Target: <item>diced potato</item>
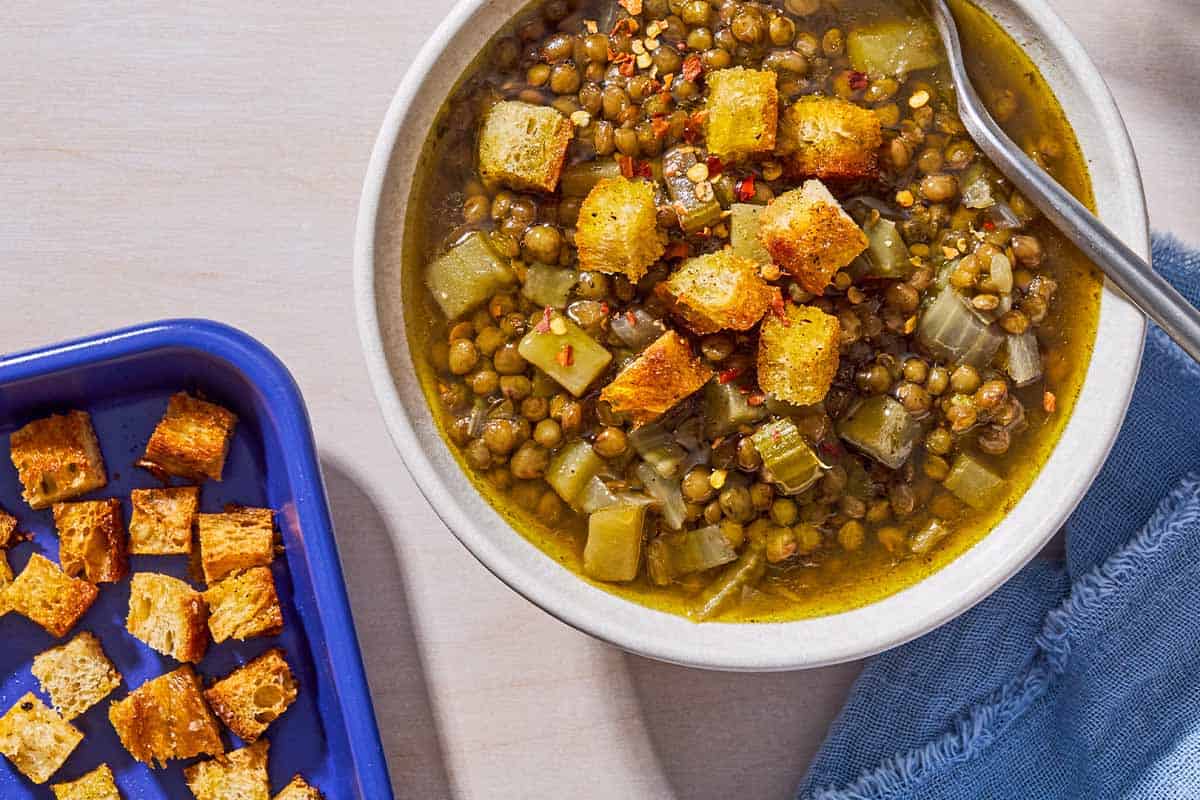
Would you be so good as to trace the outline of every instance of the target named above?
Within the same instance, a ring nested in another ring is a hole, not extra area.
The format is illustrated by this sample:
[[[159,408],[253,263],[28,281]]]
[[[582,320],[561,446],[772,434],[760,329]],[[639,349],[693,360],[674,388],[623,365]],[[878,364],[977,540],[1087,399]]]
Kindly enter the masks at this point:
[[[729,248],[688,260],[665,281],[656,287],[656,294],[670,304],[674,313],[682,319],[694,333],[704,335],[727,329],[743,331],[753,327],[768,309],[777,291],[764,281],[755,262],[735,255]]]
[[[581,270],[625,275],[635,284],[666,249],[658,229],[653,185],[646,182],[617,178],[600,180],[583,201],[577,223],[576,242]]]
[[[470,233],[429,266],[426,278],[428,286],[448,320],[454,320],[485,302],[497,291],[516,282],[516,277],[506,262],[492,247],[483,233],[476,231]]]
[[[772,261],[771,256],[758,238],[760,216],[766,206],[744,203],[736,203],[731,206],[731,220],[730,227],[732,248],[735,254],[759,264],[766,264]]]
[[[612,358],[611,354],[577,325],[566,317],[556,314],[542,324],[537,325],[526,334],[518,345],[518,351],[525,359],[539,368],[576,396],[581,396],[592,382],[605,370]]]
[[[759,239],[776,263],[789,272],[805,290],[814,294],[821,294],[837,270],[851,263],[869,244],[867,237],[820,180],[807,180],[801,188],[788,191],[774,198],[759,217]]]
[[[811,306],[800,306],[785,303],[783,316],[772,313],[766,316],[761,326],[757,362],[758,380],[762,389],[784,401],[800,405],[810,405],[821,401],[828,392],[839,365],[840,326],[837,318]]]
[[[800,98],[783,113],[780,123],[777,153],[787,157],[791,169],[799,175],[830,179],[857,179],[874,177],[878,170],[878,152],[882,144],[881,126],[877,115],[871,110],[837,98],[809,95]]]
[[[738,67],[711,72],[705,77],[709,92],[706,107],[705,132],[708,151],[726,160],[736,160],[753,154],[770,152],[775,148],[778,119],[778,95],[776,87],[776,73],[769,70],[759,71]]]
[[[644,503],[629,503],[620,502],[594,512],[589,516],[588,535],[584,551],[584,572],[593,579],[612,582],[633,580],[637,575],[643,547],[646,507]]]
[[[587,441],[576,440],[561,449],[550,463],[546,473],[546,481],[559,495],[566,502],[574,508],[588,484],[599,472],[604,465],[603,460]]]
[[[959,454],[943,483],[944,487],[965,503],[976,509],[990,508],[1000,501],[1007,486],[1007,482],[972,455],[964,452]]]
[[[513,189],[552,192],[556,190],[569,142],[573,135],[573,125],[569,119],[553,108],[516,101],[502,101],[494,105],[487,113],[481,126],[479,138],[479,171],[484,182],[490,185],[503,184]]]
[[[926,21],[914,18],[907,20],[899,20],[875,23],[850,31],[847,37],[847,52],[852,67],[873,77],[892,76],[902,77],[911,71],[925,69],[935,66],[942,62],[942,49],[936,29]]]
[[[687,341],[676,332],[668,330],[635,360],[623,369],[611,383],[602,390],[600,397],[609,403],[615,413],[629,413],[635,424],[640,425],[651,421],[699,389],[712,377],[713,373],[694,356]]]

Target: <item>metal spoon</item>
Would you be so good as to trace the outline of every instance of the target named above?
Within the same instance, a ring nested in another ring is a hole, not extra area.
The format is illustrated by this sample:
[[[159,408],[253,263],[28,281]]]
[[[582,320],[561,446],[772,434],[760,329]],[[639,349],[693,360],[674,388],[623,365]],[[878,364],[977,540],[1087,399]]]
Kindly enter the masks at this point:
[[[974,89],[967,73],[956,24],[946,0],[930,0],[934,19],[948,56],[951,75],[957,89],[959,117],[974,141],[1004,175],[1125,294],[1195,360],[1200,362],[1200,313],[1084,206],[1027,156],[1006,134],[993,119]]]

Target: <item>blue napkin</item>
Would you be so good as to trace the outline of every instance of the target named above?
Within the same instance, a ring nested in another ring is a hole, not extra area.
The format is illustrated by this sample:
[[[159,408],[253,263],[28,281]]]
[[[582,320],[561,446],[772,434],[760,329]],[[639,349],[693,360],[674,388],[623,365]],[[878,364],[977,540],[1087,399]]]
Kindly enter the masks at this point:
[[[1144,348],[1142,367],[1126,422],[1109,459],[1068,524],[1066,561],[1035,560],[987,600],[952,622],[912,642],[869,661],[798,792],[801,800],[860,800],[886,798],[1029,800],[1131,798],[1200,798],[1200,471],[1200,369],[1156,327],[1151,325]],[[1200,303],[1200,255],[1167,236],[1154,237],[1153,265],[1194,304]]]

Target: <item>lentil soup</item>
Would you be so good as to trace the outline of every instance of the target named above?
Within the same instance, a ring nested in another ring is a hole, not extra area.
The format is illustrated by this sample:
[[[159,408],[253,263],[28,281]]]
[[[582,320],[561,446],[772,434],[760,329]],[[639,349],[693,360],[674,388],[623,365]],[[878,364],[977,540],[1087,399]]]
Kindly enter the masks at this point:
[[[405,228],[403,286],[408,334],[422,385],[445,439],[476,486],[518,532],[582,578],[633,601],[702,621],[779,621],[839,612],[882,599],[938,569],[988,533],[1029,486],[1057,440],[1081,386],[1095,332],[1101,284],[1098,273],[1019,196],[973,146],[959,122],[937,35],[921,6],[896,0],[681,0],[551,0],[528,6],[468,69],[428,137]],[[1009,134],[1075,195],[1091,204],[1087,170],[1068,123],[1034,65],[988,16],[961,2],[955,6],[977,86]]]

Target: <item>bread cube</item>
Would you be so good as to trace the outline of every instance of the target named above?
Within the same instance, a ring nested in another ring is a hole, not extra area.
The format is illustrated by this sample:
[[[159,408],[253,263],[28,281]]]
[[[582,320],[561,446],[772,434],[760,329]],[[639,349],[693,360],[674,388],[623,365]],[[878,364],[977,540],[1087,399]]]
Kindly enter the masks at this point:
[[[669,304],[674,314],[683,320],[689,329],[700,336],[726,329],[743,331],[753,327],[768,309],[777,291],[761,277],[757,263],[736,255],[729,248],[699,256],[688,260],[655,289],[657,295]]]
[[[654,187],[649,182],[619,178],[600,180],[581,204],[577,225],[576,242],[581,270],[624,275],[635,284],[665,251],[665,243],[658,229]]]
[[[251,743],[257,740],[274,720],[281,716],[297,697],[298,687],[282,650],[274,647],[238,669],[206,690],[205,696],[216,715],[244,742]]]
[[[775,72],[768,70],[759,71],[739,67],[711,71],[705,78],[709,91],[706,105],[705,130],[706,144],[708,151],[724,160],[733,161],[749,155],[772,152],[775,148],[778,119],[778,97]]]
[[[55,564],[39,554],[33,553],[23,572],[5,589],[11,609],[33,621],[55,637],[65,636],[92,605],[98,595],[98,588],[86,581],[68,576]]]
[[[113,498],[104,500],[61,503],[54,504],[53,513],[59,544],[59,558],[63,571],[74,577],[83,576],[89,583],[118,582],[128,574],[127,539],[120,500]]]
[[[480,129],[478,151],[480,176],[486,185],[502,184],[517,190],[555,192],[574,128],[570,120],[554,108],[517,101],[503,101],[495,104],[486,114]]]
[[[200,762],[184,769],[185,781],[197,800],[270,800],[268,761],[269,742],[264,739],[246,747],[233,751],[218,759]]]
[[[198,509],[199,487],[184,486],[166,488],[134,489],[131,493],[132,515],[129,527],[130,541],[130,552],[137,555],[178,555],[191,553],[193,544],[193,527]]]
[[[105,466],[89,414],[82,411],[72,411],[63,415],[55,415],[32,422],[13,433],[10,440],[11,458],[23,487],[23,498],[34,509],[44,509],[54,504],[103,487],[108,483]]]
[[[102,764],[76,781],[52,785],[56,800],[123,800],[116,786],[111,768],[106,764]]]
[[[823,184],[817,180],[808,180],[802,187],[788,191],[774,198],[759,217],[759,239],[776,263],[792,275],[805,290],[820,295],[839,269],[851,263],[869,244],[868,238]]]
[[[668,330],[621,371],[601,392],[601,399],[609,402],[614,412],[628,413],[637,426],[656,418],[699,389],[711,378],[713,373],[695,357],[687,340],[674,331]]]
[[[881,125],[878,116],[871,110],[838,98],[810,95],[800,98],[784,112],[780,121],[777,152],[786,158],[789,169],[797,175],[828,180],[846,180],[872,178],[878,174],[878,152],[882,145]]]
[[[0,719],[0,752],[24,775],[35,784],[44,784],[64,763],[82,739],[83,734],[42,703],[33,693],[24,694]]]
[[[316,789],[307,783],[303,777],[297,774],[280,793],[275,796],[274,800],[324,800],[323,795]]]
[[[122,677],[105,654],[98,639],[90,632],[81,632],[66,644],[49,649],[34,657],[32,672],[58,712],[67,720],[76,718],[101,701],[121,684]]]
[[[210,609],[209,626],[214,642],[220,643],[230,638],[241,640],[258,636],[276,635],[282,630],[283,622],[282,613],[270,569],[266,567],[256,567],[225,579],[208,588],[204,595]]]
[[[773,313],[766,316],[760,329],[757,369],[759,386],[781,401],[799,405],[811,405],[824,399],[836,374],[839,363],[840,326],[837,318],[811,306],[799,306],[787,303],[781,315]]]
[[[268,566],[273,561],[275,540],[272,509],[263,508],[238,508],[219,514],[198,514],[197,523],[201,553],[201,562],[206,583],[213,584],[234,572],[258,566]]]
[[[207,618],[208,612],[203,594],[183,581],[168,575],[146,572],[134,573],[131,583],[129,605],[126,626],[130,633],[156,651],[182,662],[198,662],[204,657],[208,644]]]
[[[0,509],[0,550],[6,549],[14,545],[22,538],[22,534],[17,530],[18,522],[17,518],[7,513]]]
[[[164,766],[168,760],[189,758],[199,755],[221,756],[224,752],[218,724],[204,700],[199,679],[190,665],[184,665],[173,671],[147,681],[123,699],[112,703],[109,709],[109,719],[126,750],[137,760],[151,766]]]
[[[183,391],[169,398],[167,411],[156,427],[148,443],[144,455],[136,464],[161,476],[172,475],[198,481],[206,479],[220,481],[225,460],[237,420],[236,415],[219,405],[194,398]]]

